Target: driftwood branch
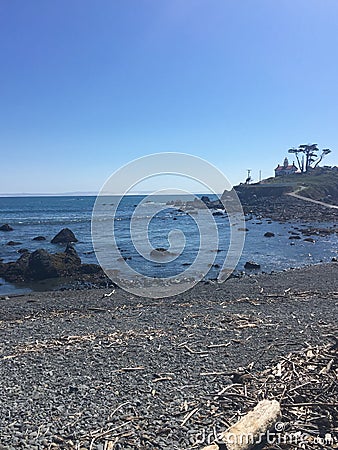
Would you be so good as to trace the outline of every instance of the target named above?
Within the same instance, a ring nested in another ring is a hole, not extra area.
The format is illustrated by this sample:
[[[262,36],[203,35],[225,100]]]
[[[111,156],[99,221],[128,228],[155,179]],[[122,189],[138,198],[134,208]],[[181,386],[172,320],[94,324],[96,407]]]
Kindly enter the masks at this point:
[[[279,402],[275,400],[263,400],[258,403],[254,409],[240,419],[237,423],[221,434],[221,440],[225,445],[227,450],[248,450],[254,446],[273,426],[281,417],[281,411]],[[202,450],[218,450],[223,447],[221,443],[206,447]]]

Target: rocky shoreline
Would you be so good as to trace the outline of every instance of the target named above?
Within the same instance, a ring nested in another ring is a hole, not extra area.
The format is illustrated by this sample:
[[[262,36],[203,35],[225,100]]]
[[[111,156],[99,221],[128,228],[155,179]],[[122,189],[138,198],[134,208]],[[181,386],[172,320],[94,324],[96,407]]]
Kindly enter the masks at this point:
[[[225,409],[223,397],[216,394],[232,386],[243,386],[255,379],[255,374],[278,362],[289,353],[309,346],[330,344],[337,335],[338,295],[336,283],[338,264],[330,263],[279,273],[247,276],[241,279],[231,278],[224,283],[202,282],[192,289],[177,297],[154,300],[133,296],[119,289],[72,292],[43,292],[0,300],[1,363],[0,368],[0,450],[32,449],[132,450],[137,449],[198,449],[203,446],[200,437],[224,429],[235,420],[239,412],[246,412],[246,402],[241,403],[241,393],[227,400]]]

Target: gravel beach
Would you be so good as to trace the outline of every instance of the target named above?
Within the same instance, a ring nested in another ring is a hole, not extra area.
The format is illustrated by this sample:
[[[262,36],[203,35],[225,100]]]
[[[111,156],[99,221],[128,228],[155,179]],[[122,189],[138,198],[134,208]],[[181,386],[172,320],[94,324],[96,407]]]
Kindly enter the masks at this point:
[[[226,414],[217,393],[232,383],[242,383],[241,374],[255,374],[278,362],[283,355],[314,345],[329,344],[337,333],[338,301],[337,279],[338,263],[330,263],[277,273],[231,278],[222,284],[204,282],[180,296],[158,300],[136,297],[119,289],[107,298],[108,290],[70,291],[36,293],[0,300],[1,363],[0,368],[0,449],[93,449],[179,449],[202,448],[198,436],[225,429],[234,419],[229,413],[229,404]],[[238,412],[238,405],[233,404],[233,416]]]

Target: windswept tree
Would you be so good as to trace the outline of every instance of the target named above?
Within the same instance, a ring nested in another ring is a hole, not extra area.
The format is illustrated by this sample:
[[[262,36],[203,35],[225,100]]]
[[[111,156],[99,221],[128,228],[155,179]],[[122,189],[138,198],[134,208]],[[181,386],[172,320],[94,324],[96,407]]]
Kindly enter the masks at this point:
[[[303,144],[296,148],[291,148],[287,151],[293,154],[296,156],[298,167],[301,172],[306,172],[310,168],[314,168],[318,166],[318,164],[322,161],[325,156],[332,152],[330,149],[323,149],[320,151],[317,144]]]

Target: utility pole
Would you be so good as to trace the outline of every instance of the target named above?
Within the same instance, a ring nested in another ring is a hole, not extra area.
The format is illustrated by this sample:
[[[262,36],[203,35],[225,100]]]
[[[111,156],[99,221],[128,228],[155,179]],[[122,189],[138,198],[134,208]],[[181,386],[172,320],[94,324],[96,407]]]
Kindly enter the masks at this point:
[[[245,184],[249,184],[251,180],[251,175],[250,177],[251,169],[247,169],[247,178]]]
[[[259,182],[261,182],[262,176],[262,172],[263,171],[259,170]]]

